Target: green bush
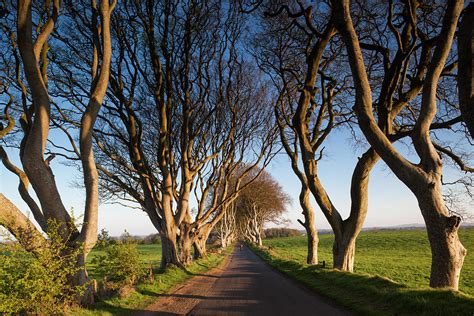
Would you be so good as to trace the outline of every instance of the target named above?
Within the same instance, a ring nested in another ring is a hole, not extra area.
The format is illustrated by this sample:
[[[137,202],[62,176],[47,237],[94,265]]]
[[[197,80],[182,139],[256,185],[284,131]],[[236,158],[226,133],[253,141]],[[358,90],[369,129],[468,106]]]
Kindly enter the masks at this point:
[[[19,244],[14,241],[0,245],[0,314],[29,314],[52,315],[64,314],[66,308],[72,305],[77,297],[84,291],[84,287],[75,287],[71,288],[68,282],[69,278],[79,272],[80,269],[76,267],[75,260],[82,249],[70,250],[64,244],[59,234],[60,226],[52,221],[47,223],[50,229],[48,234],[49,238],[44,246],[34,255],[23,250]]]
[[[97,242],[95,247],[98,249],[104,249],[106,248],[113,243],[113,239],[110,237],[109,232],[105,229],[101,229],[100,233],[99,231]]]
[[[112,288],[117,289],[127,285],[134,285],[144,273],[144,269],[141,265],[139,258],[139,253],[137,249],[137,245],[129,239],[123,239],[116,244],[111,245],[104,249],[105,254],[99,255],[93,259],[93,263],[97,265],[97,270],[98,274],[103,275]]]

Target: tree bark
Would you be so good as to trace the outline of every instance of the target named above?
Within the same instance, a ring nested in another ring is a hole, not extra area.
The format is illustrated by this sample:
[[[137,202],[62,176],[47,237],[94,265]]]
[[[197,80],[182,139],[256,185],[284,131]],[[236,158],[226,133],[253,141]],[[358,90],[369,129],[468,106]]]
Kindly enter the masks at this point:
[[[258,228],[255,232],[255,242],[258,246],[262,246],[263,244],[263,243],[260,231]]]
[[[319,240],[316,229],[313,227],[307,226],[309,227],[304,227],[306,228],[308,244],[307,255],[307,264],[313,265],[318,264],[318,250]]]
[[[207,255],[207,253],[206,240],[202,239],[199,239],[195,241],[193,245],[194,249],[194,254],[193,256],[194,260],[205,258]]]
[[[69,282],[71,287],[82,286],[86,285],[84,291],[77,297],[77,301],[83,306],[91,306],[94,302],[94,291],[92,285],[87,283],[90,281],[86,268],[86,262],[87,254],[83,253],[78,256],[76,263],[76,267],[80,269],[75,275],[70,278]]]
[[[355,250],[355,244],[356,238],[358,234],[347,234],[347,233],[335,238],[333,245],[333,268],[342,271],[353,272],[354,268]]]
[[[45,240],[40,231],[38,231],[30,219],[25,216],[13,203],[2,194],[0,192],[0,225],[6,228],[19,242],[26,250],[34,253],[38,249],[40,249],[44,246]]]
[[[299,197],[301,208],[302,206],[305,222],[300,222],[304,227],[306,231],[307,239],[307,248],[308,246],[307,255],[307,264],[313,265],[318,263],[318,247],[319,241],[318,234],[317,230],[315,226],[314,211],[311,205],[309,196],[310,192],[308,187],[302,182],[302,186]]]
[[[442,27],[436,42],[436,46],[427,70],[426,78],[423,84],[422,92],[421,109],[414,128],[412,138],[414,147],[421,161],[418,165],[414,165],[400,154],[377,124],[373,116],[372,99],[372,93],[357,34],[353,25],[350,10],[349,0],[338,0],[333,2],[333,8],[336,13],[336,23],[346,46],[356,90],[356,112],[361,130],[373,148],[383,159],[398,178],[415,194],[426,224],[432,252],[432,261],[430,281],[430,287],[445,287],[458,290],[460,272],[466,252],[458,237],[458,229],[461,221],[459,217],[449,215],[442,198],[441,191],[442,162],[431,141],[429,130],[437,111],[436,91],[440,76],[450,50],[458,20],[463,7],[463,0],[449,0],[447,6]]]
[[[180,260],[183,265],[186,266],[192,263],[193,258],[191,252],[193,245],[193,238],[191,230],[191,225],[187,223],[182,223],[180,226],[179,244],[180,248]]]
[[[198,259],[203,258],[207,256],[207,249],[206,244],[213,226],[209,225],[208,227],[203,227],[199,233],[199,234],[195,239],[193,246],[194,246],[194,259]]]
[[[178,256],[177,245],[177,233],[176,229],[165,229],[160,231],[160,235],[162,248],[162,253],[161,268],[165,268],[171,265],[182,266]]]
[[[449,288],[458,289],[461,269],[467,252],[460,241],[458,236],[458,232],[461,222],[461,218],[454,215],[449,217],[445,206],[443,198],[439,187],[434,187],[425,184],[419,187],[426,188],[418,194],[419,205],[425,221],[432,254],[432,259],[430,279],[430,286],[437,288]]]
[[[370,173],[380,158],[371,147],[360,157],[352,175],[351,184],[351,209],[349,217],[340,224],[340,233],[335,234],[335,239],[333,245],[333,267],[339,270],[353,272],[354,268],[356,240],[363,226],[368,210],[368,190]]]

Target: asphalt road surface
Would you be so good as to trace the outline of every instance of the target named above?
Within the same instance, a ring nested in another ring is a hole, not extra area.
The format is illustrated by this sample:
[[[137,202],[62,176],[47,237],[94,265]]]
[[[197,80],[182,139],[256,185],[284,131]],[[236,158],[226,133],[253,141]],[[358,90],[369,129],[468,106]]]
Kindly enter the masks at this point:
[[[140,313],[140,315],[289,315],[293,316],[302,315],[349,315],[348,312],[314,294],[281,274],[270,267],[246,247],[236,247],[235,251],[231,254],[226,264],[222,268],[213,270],[206,274],[196,276],[172,293],[166,295],[154,304],[148,307],[146,312]]]

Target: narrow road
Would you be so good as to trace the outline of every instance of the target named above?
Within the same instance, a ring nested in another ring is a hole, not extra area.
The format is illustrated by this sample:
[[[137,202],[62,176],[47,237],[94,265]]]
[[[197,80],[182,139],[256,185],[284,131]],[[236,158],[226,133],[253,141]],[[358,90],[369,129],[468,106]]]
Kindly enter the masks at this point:
[[[196,276],[173,293],[167,295],[148,307],[146,312],[140,315],[275,315],[349,315],[348,312],[324,300],[272,269],[246,247],[241,250],[237,246],[235,251],[231,254],[228,263],[221,269],[215,269],[204,275]]]

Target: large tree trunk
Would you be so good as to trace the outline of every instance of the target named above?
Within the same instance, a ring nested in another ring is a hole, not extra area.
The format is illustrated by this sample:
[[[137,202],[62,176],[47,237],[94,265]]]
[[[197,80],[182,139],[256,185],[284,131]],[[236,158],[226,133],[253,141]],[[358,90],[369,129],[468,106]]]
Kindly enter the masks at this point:
[[[207,255],[206,240],[204,239],[197,239],[194,243],[193,245],[194,249],[194,254],[193,258],[196,260],[198,259],[205,258]]]
[[[192,253],[193,245],[192,239],[188,237],[187,237],[182,238],[181,236],[180,241],[180,260],[183,265],[186,266],[190,265],[192,263],[193,259]]]
[[[18,241],[27,251],[34,253],[38,250],[41,250],[45,243],[45,239],[40,232],[27,216],[26,216],[8,199],[0,192],[0,225],[6,228]]]
[[[221,247],[224,248],[230,245],[235,239],[235,234],[232,232],[228,233],[227,231],[225,234],[221,235]]]
[[[207,256],[207,249],[206,244],[209,237],[209,235],[213,227],[209,225],[209,227],[202,228],[202,230],[195,240],[193,245],[194,247],[194,259],[198,259],[203,258]]]
[[[305,227],[307,235],[308,244],[307,255],[307,264],[314,265],[314,264],[318,264],[318,248],[319,240],[316,229],[314,227],[308,226],[309,227]]]
[[[458,236],[458,230],[460,223],[460,218],[456,216],[450,217],[442,198],[441,191],[442,162],[431,141],[430,134],[430,128],[437,111],[436,91],[439,79],[449,54],[460,14],[465,4],[460,0],[448,0],[441,30],[436,40],[436,46],[429,64],[422,90],[421,108],[412,135],[413,144],[421,162],[416,166],[400,154],[377,124],[373,115],[372,93],[357,34],[352,22],[349,0],[334,0],[333,3],[336,14],[335,20],[346,46],[356,90],[356,104],[355,111],[362,131],[370,144],[383,159],[394,173],[416,196],[426,224],[432,252],[432,262],[430,282],[431,287],[447,287],[458,290],[459,275],[466,251],[460,242]]]
[[[310,200],[309,194],[310,192],[308,187],[303,183],[302,186],[299,197],[301,207],[302,207],[305,220],[304,223],[299,220],[298,221],[302,224],[306,231],[307,237],[307,248],[308,246],[307,255],[307,263],[312,265],[318,263],[318,248],[319,240],[317,231],[315,226],[314,211],[311,205]]]
[[[255,232],[255,242],[258,246],[262,246],[263,244],[261,233],[259,229],[258,228]]]
[[[463,246],[459,239],[458,232],[461,220],[458,216],[448,216],[442,196],[437,186],[425,186],[426,190],[422,190],[420,196],[418,196],[419,205],[426,223],[427,231],[432,253],[432,259],[430,279],[430,286],[437,288],[449,288],[458,289],[460,274],[467,251]]]
[[[171,265],[182,266],[178,256],[177,243],[177,233],[175,229],[171,229],[169,230],[162,230],[160,233],[161,242],[162,246],[162,253],[161,268],[165,268]]]
[[[186,266],[192,263],[193,259],[191,250],[192,251],[194,240],[191,230],[191,225],[188,223],[183,222],[180,226],[179,244],[180,248],[180,260],[182,264]]]
[[[220,239],[222,249],[223,248],[227,247],[229,243],[229,239],[230,237],[227,233],[226,231],[226,233],[222,233]]]
[[[370,173],[380,158],[371,147],[360,157],[354,169],[351,181],[351,209],[349,218],[343,221],[340,226],[340,230],[335,229],[335,239],[333,245],[333,268],[343,271],[353,272],[354,268],[356,240],[363,226],[368,210],[368,190]]]
[[[333,268],[339,270],[344,271],[353,272],[354,267],[355,249],[355,243],[358,233],[356,234],[344,234],[340,237],[336,236],[333,245]]]

